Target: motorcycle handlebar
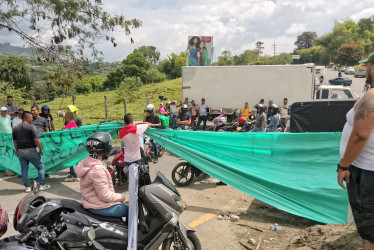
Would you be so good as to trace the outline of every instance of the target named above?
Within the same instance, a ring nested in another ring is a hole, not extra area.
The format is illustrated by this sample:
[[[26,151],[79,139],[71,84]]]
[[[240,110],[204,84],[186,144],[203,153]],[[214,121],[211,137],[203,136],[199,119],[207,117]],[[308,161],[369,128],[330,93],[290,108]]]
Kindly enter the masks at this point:
[[[21,242],[23,243],[27,241],[31,236],[33,233],[33,231],[29,231],[23,238],[22,236]]]

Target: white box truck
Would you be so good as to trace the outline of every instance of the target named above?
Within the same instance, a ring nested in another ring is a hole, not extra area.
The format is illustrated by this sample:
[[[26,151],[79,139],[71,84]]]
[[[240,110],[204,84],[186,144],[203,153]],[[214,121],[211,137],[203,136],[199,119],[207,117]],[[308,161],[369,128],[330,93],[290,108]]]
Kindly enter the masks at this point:
[[[247,100],[251,109],[263,98],[266,105],[271,98],[275,104],[282,105],[284,97],[288,98],[290,104],[294,102],[312,100],[315,96],[315,90],[319,88],[315,83],[315,77],[324,71],[319,69],[317,75],[315,64],[305,64],[303,65],[264,65],[242,66],[198,66],[194,67],[190,66],[186,66],[182,68],[182,93],[183,99],[187,97],[191,100],[194,99],[199,105],[201,98],[205,98],[208,105],[214,110],[223,110],[223,113],[227,115],[233,114],[233,110],[242,108]],[[335,95],[330,94],[326,95],[318,95],[318,100],[326,96],[330,97]],[[332,91],[335,87],[331,87],[323,91]],[[345,88],[350,92],[350,88]]]

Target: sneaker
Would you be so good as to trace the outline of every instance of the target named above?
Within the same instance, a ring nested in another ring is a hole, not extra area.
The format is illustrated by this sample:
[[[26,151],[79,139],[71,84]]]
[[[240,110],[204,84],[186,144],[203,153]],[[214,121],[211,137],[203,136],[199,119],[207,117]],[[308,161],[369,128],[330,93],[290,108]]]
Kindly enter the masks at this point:
[[[48,185],[41,185],[39,189],[41,191],[43,191],[48,189],[52,186]]]
[[[31,192],[31,188],[30,187],[26,187],[25,189],[26,193],[30,193]]]
[[[72,178],[73,176],[69,173],[67,176],[67,178]]]

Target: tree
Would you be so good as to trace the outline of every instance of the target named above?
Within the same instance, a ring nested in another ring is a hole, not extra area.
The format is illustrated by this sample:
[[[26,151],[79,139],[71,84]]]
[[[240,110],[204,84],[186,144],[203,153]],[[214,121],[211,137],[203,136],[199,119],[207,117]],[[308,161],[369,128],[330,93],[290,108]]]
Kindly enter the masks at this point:
[[[231,52],[226,50],[222,52],[221,56],[218,57],[218,61],[217,61],[216,65],[221,66],[227,66],[234,65],[234,59],[231,55]]]
[[[313,46],[313,47],[306,49],[300,50],[296,50],[295,53],[299,55],[300,55],[300,59],[295,62],[299,64],[306,63],[312,63],[321,65],[325,65],[329,63],[329,61],[324,61],[324,56],[326,53],[326,51],[324,47],[320,46]]]
[[[122,62],[123,65],[122,70],[126,77],[139,77],[144,84],[147,80],[146,77],[147,77],[146,73],[150,66],[151,65],[141,53],[137,52],[138,53],[133,53],[128,55],[126,59]]]
[[[261,51],[265,48],[263,45],[264,43],[260,41],[257,41],[255,45],[256,46],[256,50],[258,50],[260,55],[264,52]]]
[[[254,61],[258,60],[260,52],[260,51],[256,49],[257,50],[245,50],[242,54],[237,57],[235,57],[234,62],[235,65],[247,65]]]
[[[294,43],[298,50],[306,49],[311,47],[313,46],[312,42],[317,38],[317,36],[316,32],[309,31],[305,31],[307,32],[304,32],[300,35],[296,38],[298,39]]]
[[[364,49],[361,45],[357,44],[343,44],[339,47],[337,55],[338,62],[342,65],[354,65],[358,63],[358,61],[362,59],[364,54]]]
[[[142,46],[137,49],[134,49],[133,53],[141,53],[147,60],[149,62],[153,65],[156,65],[159,60],[160,56],[160,52],[156,50],[156,47],[154,46]]]
[[[13,85],[16,89],[21,88],[25,88],[28,90],[30,90],[32,86],[34,81],[31,76],[30,73],[30,68],[25,59],[20,57],[12,56],[8,56],[10,57],[4,57],[0,62],[0,80],[2,80],[6,82],[12,83]]]
[[[104,82],[104,88],[108,89],[106,88],[113,89],[118,88],[121,83],[125,78],[126,75],[124,73],[121,66],[118,68],[112,71],[107,75],[107,79]]]
[[[169,79],[174,79],[182,76],[182,67],[187,65],[186,64],[186,54],[187,53],[183,52],[178,55],[174,53],[173,53],[166,59],[160,64],[160,68],[161,72],[165,73]]]
[[[142,22],[136,19],[126,20],[123,16],[111,15],[102,8],[102,0],[30,0],[26,1],[8,0],[0,0],[0,29],[6,29],[17,34],[24,41],[28,44],[37,48],[37,52],[41,55],[37,60],[44,60],[48,62],[59,60],[71,60],[76,57],[86,59],[85,49],[89,49],[93,57],[99,56],[100,52],[95,47],[98,40],[104,38],[112,43],[115,48],[117,44],[114,37],[110,37],[109,34],[114,31],[124,31],[125,35],[130,35],[131,29],[138,28]],[[67,44],[76,44],[73,47]]]
[[[123,80],[120,85],[115,94],[116,98],[116,103],[122,103],[125,97],[130,104],[132,102],[137,99],[135,94],[139,89],[142,85],[142,82],[139,77],[128,77]]]

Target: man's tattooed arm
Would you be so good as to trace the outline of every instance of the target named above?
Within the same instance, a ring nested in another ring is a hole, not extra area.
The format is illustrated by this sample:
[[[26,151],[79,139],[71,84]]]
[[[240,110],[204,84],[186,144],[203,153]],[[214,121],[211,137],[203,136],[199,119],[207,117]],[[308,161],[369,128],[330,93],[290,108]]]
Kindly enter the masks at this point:
[[[358,103],[356,112],[355,117],[355,121],[362,120],[366,119],[365,118],[365,117],[374,112],[374,97],[367,96],[365,99],[365,97]]]

